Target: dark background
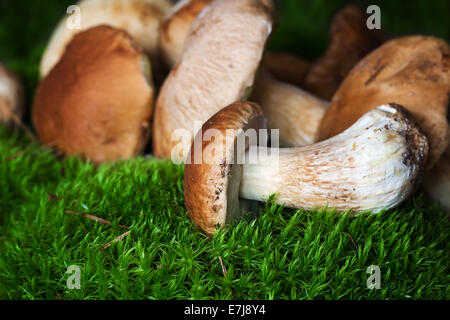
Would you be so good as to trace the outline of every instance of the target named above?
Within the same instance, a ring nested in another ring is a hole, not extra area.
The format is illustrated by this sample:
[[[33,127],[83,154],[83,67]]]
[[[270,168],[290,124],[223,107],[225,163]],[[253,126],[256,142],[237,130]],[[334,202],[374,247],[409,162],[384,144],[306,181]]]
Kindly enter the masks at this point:
[[[333,14],[338,10],[348,4],[356,4],[364,10],[371,4],[375,4],[381,7],[381,22],[384,33],[391,37],[417,33],[437,36],[449,40],[450,32],[450,0],[367,0],[357,1],[335,0],[276,0],[278,11],[277,25],[269,45],[269,50],[291,52],[311,60],[321,55],[327,46],[329,25]],[[0,0],[0,60],[15,71],[23,78],[27,88],[28,101],[31,99],[38,81],[38,67],[41,56],[52,31],[58,22],[65,13],[68,6],[77,2],[73,0]]]

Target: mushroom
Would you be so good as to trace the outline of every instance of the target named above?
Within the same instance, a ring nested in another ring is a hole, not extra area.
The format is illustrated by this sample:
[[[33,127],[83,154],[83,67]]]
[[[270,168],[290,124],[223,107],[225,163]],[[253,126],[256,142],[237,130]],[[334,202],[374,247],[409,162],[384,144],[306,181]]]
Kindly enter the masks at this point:
[[[295,87],[287,83],[295,83],[299,79],[303,79],[309,67],[309,63],[292,55],[283,53],[265,53],[262,62],[263,68],[267,68],[276,78],[282,78],[286,83],[281,82],[273,78],[267,70],[261,70],[256,77],[251,100],[259,103],[263,109],[271,128],[280,128],[280,142],[282,146],[301,146],[312,143],[315,136],[315,130],[318,126],[320,119],[325,112],[328,103],[299,88]],[[198,15],[212,0],[186,0],[177,4],[164,22],[161,29],[161,47],[168,66],[172,67],[180,57],[190,27]]]
[[[212,0],[182,0],[175,5],[170,12],[162,24],[160,34],[160,47],[163,59],[169,67],[174,66],[181,55],[187,35],[192,24],[204,7],[211,3]]]
[[[213,1],[211,0],[180,0],[172,9],[161,26],[160,43],[161,52],[167,66],[172,68],[180,58],[190,29],[194,21],[203,9]],[[263,57],[262,64],[267,69],[279,80],[299,86],[304,85],[303,81],[310,67],[310,63],[303,59],[287,53],[280,53],[266,52]]]
[[[150,134],[150,120],[152,113],[154,92],[151,76],[150,64],[142,50],[135,41],[127,32],[107,26],[99,26],[77,34],[68,45],[61,59],[40,84],[35,97],[33,111],[33,122],[42,144],[54,145],[65,154],[81,154],[98,164],[110,160],[126,159],[139,153],[145,146]]]
[[[171,158],[176,163],[184,162],[195,134],[195,122],[202,124],[213,115],[224,107],[245,97],[248,93],[248,88],[252,86],[255,74],[262,56],[265,44],[272,28],[272,20],[273,4],[271,0],[214,0],[195,21],[188,36],[182,57],[166,79],[159,94],[156,105],[154,121],[153,143],[154,153],[157,157]]]
[[[303,87],[312,93],[322,98],[327,100],[331,99],[345,77],[358,62],[365,56],[384,42],[384,37],[380,30],[369,30],[366,25],[366,16],[360,9],[354,6],[347,6],[336,14],[332,22],[330,34],[331,41],[324,55],[312,64],[303,82]]]
[[[18,77],[10,70],[0,63],[0,123],[9,122],[11,121],[18,122],[23,113],[24,91],[23,87]]]
[[[425,186],[426,190],[430,196],[433,200],[439,202],[443,208],[447,213],[450,213],[450,148],[446,150],[446,151],[434,168],[425,176]]]
[[[285,83],[294,85],[301,88],[304,87],[304,80],[309,71],[311,64],[307,61],[301,58],[291,54],[287,53],[282,53],[266,52],[263,58],[262,65],[265,68],[278,80]]]
[[[322,87],[329,91],[331,86],[333,92],[347,73],[363,56],[380,43],[379,34],[362,26],[365,22],[363,13],[355,7],[349,6],[337,14],[332,25],[332,41],[325,55],[311,66],[309,62],[287,53],[272,53],[266,52],[262,61],[262,69],[257,75],[250,99],[260,104],[268,120],[270,128],[278,128],[280,132],[280,146],[304,146],[313,142],[321,118],[325,113],[329,103],[300,88],[309,87],[320,94]],[[181,55],[189,29],[201,11],[209,4],[212,0],[185,0],[176,5],[163,24],[160,37],[163,54],[169,67],[174,65]],[[344,49],[352,52],[344,52],[341,46],[345,44]]]
[[[383,36],[379,30],[367,30],[365,16],[356,6],[348,6],[337,13],[332,23],[331,30],[331,42],[325,54],[312,64],[300,58],[289,54],[275,53],[266,53],[262,64],[277,80],[272,77],[265,71],[259,72],[250,100],[257,102],[261,106],[266,117],[270,128],[279,128],[280,146],[304,146],[314,142],[320,122],[328,107],[329,103],[321,98],[328,99],[332,96],[351,69],[360,59],[383,42]]]
[[[329,103],[296,86],[276,80],[266,69],[261,68],[256,78],[250,100],[258,103],[261,107],[267,119],[269,128],[279,129],[280,146],[284,147],[305,146],[313,143],[321,120],[328,107]]]
[[[132,35],[143,49],[145,53],[149,55],[152,65],[157,65],[157,60],[159,48],[159,29],[162,22],[172,6],[169,0],[82,0],[77,5],[80,9],[80,28],[69,28],[68,23],[69,16],[64,18],[57,27],[53,34],[41,60],[40,71],[42,77],[46,76],[48,73],[59,60],[64,52],[65,46],[68,44],[75,34],[93,27],[105,24],[117,28],[124,29]]]
[[[384,37],[380,31],[367,29],[365,16],[356,6],[348,6],[337,13],[332,23],[331,30],[331,42],[324,55],[312,64],[302,58],[286,53],[273,53],[267,52],[264,56],[262,63],[278,80],[301,87],[326,100],[330,99],[344,78],[358,61],[384,41]],[[164,22],[161,29],[160,46],[167,65],[172,68],[181,55],[189,29],[199,14],[212,0],[182,0],[174,7]]]
[[[420,180],[428,149],[428,141],[416,125],[413,117],[399,105],[393,104],[382,105],[364,115],[351,127],[342,133],[328,140],[305,147],[275,149],[255,146],[259,142],[250,137],[258,135],[248,129],[264,128],[262,112],[256,103],[237,102],[220,111],[207,121],[196,137],[189,154],[185,170],[184,189],[186,207],[191,219],[208,234],[214,234],[217,225],[225,225],[244,215],[247,209],[247,202],[242,199],[263,201],[273,194],[277,194],[279,203],[288,207],[311,209],[329,206],[341,212],[351,210],[355,213],[367,210],[375,212],[397,206],[415,190]]]
[[[432,168],[447,148],[449,141],[449,135],[450,131],[447,116],[450,93],[450,46],[444,41],[433,37],[421,36],[408,36],[389,41],[360,61],[346,78],[332,99],[330,107],[321,122],[318,132],[318,141],[324,140],[337,134],[349,127],[364,114],[379,105],[394,102],[402,105],[413,114],[429,139],[430,145],[430,154],[427,165],[427,169]]]

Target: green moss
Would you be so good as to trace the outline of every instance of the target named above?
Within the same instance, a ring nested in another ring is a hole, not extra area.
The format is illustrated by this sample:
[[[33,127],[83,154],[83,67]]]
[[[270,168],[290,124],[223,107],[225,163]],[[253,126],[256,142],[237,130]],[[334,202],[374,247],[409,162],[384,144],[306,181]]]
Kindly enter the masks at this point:
[[[144,299],[192,298],[237,299],[286,299],[339,298],[358,299],[449,298],[449,224],[447,216],[436,206],[426,203],[421,195],[396,210],[377,215],[363,214],[355,218],[324,211],[309,212],[284,209],[270,202],[261,205],[262,215],[255,219],[249,219],[220,232],[211,241],[197,231],[187,215],[183,198],[183,168],[164,161],[142,158],[98,167],[74,157],[60,159],[36,145],[28,143],[21,134],[2,128],[0,134],[0,298],[29,299]],[[372,264],[380,266],[382,274],[382,290],[369,291],[366,286],[366,268]],[[81,290],[68,290],[66,270],[69,265],[81,266]],[[67,212],[88,213],[110,221],[113,225],[105,225]],[[125,232],[119,225],[130,226],[130,236],[106,249],[102,247]],[[225,277],[218,257],[222,259],[228,273]]]
[[[397,209],[377,215],[363,214],[355,218],[324,211],[309,212],[284,209],[273,203],[273,198],[261,206],[261,215],[255,219],[248,219],[219,232],[211,241],[196,230],[186,213],[183,196],[183,168],[164,161],[140,157],[130,161],[96,167],[75,157],[61,158],[26,139],[23,133],[0,126],[0,299],[150,299],[186,298],[205,299],[309,299],[318,298],[339,299],[403,299],[407,298],[450,299],[449,246],[449,218],[435,205],[431,204],[420,194]],[[52,29],[71,1],[0,1],[0,57],[23,77],[27,85],[29,101],[32,97],[37,83],[40,56]],[[281,2],[280,27],[272,39],[271,49],[296,52],[313,59],[326,47],[328,18],[342,3],[338,1],[287,1]],[[448,38],[447,3],[435,1],[428,7],[421,1],[409,1],[405,8],[386,0],[382,7],[383,17],[394,35],[421,30]],[[377,264],[381,269],[381,290],[368,290],[366,286],[366,268]],[[81,266],[81,290],[68,290],[66,270],[71,265]],[[92,214],[110,221],[111,225],[102,224],[66,211]],[[126,231],[120,225],[129,226],[130,236],[106,249],[105,245]],[[228,272],[224,276],[219,256]]]

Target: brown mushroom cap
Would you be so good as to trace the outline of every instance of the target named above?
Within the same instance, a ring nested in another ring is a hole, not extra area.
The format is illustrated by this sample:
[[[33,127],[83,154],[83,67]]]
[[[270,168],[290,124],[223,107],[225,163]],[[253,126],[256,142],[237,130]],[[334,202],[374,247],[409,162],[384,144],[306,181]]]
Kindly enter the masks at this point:
[[[138,44],[125,31],[106,26],[98,26],[76,35],[70,43],[60,61],[43,80],[39,86],[34,102],[33,121],[42,143],[54,145],[66,154],[81,154],[97,163],[131,157],[140,152],[144,147],[149,137],[154,92],[150,74],[150,66]]]
[[[187,35],[192,24],[204,7],[211,3],[212,0],[183,0],[173,7],[173,8],[161,26],[160,41],[160,47],[163,59],[169,67],[173,67],[181,55]]]
[[[333,19],[330,32],[330,43],[324,55],[312,64],[304,81],[304,88],[316,95],[324,99],[330,100],[344,79],[354,66],[365,56],[384,42],[384,37],[379,30],[371,30],[367,28],[366,23],[367,18],[363,12],[357,7],[350,5],[338,12]]]
[[[200,151],[193,144],[188,156],[189,161],[186,165],[184,183],[185,204],[191,219],[206,233],[211,234],[215,232],[217,225],[223,225],[240,218],[239,215],[244,215],[249,203],[245,200],[239,198],[239,188],[242,172],[241,166],[234,163],[238,156],[235,149],[237,137],[249,128],[264,129],[266,124],[261,110],[257,104],[249,102],[236,102],[217,113],[206,122],[198,133],[195,139],[200,142]],[[204,137],[211,128],[217,131],[222,135],[215,135],[213,140]],[[196,152],[202,152],[202,157],[201,163],[196,163]],[[258,143],[264,144],[264,140]],[[247,150],[239,150],[244,153]]]
[[[449,129],[447,114],[450,92],[450,48],[445,41],[433,37],[417,36],[408,36],[389,41],[366,57],[351,71],[333,98],[330,107],[321,122],[317,137],[319,141],[334,136],[349,127],[365,113],[379,105],[394,102],[402,105],[414,115],[430,141],[430,153],[427,167],[430,168],[437,162],[449,143]]]
[[[173,135],[176,130],[186,130],[191,136],[182,143],[182,154],[175,161],[185,161],[193,138],[196,133],[194,127],[196,120],[202,124],[222,108],[244,97],[247,89],[253,85],[254,77],[262,57],[265,44],[272,27],[272,20],[273,4],[271,0],[215,0],[203,10],[201,15],[195,21],[188,36],[182,57],[166,79],[157,99],[154,122],[153,144],[154,152],[157,157],[172,158],[172,151],[179,141],[173,141]]]
[[[73,28],[69,28],[67,23],[71,16],[66,16],[59,24],[55,30],[44,53],[40,67],[40,72],[42,77],[46,76],[48,73],[59,60],[64,52],[66,46],[71,40],[75,34],[93,27],[105,24],[116,28],[125,29],[137,42],[142,48],[146,54],[148,54],[153,65],[157,65],[159,49],[159,32],[161,23],[170,10],[172,6],[169,0],[82,0],[77,4],[81,11],[81,25],[79,29]]]
[[[0,123],[5,122],[9,122],[14,116],[21,117],[23,111],[24,89],[18,77],[10,70],[4,66],[0,62]]]

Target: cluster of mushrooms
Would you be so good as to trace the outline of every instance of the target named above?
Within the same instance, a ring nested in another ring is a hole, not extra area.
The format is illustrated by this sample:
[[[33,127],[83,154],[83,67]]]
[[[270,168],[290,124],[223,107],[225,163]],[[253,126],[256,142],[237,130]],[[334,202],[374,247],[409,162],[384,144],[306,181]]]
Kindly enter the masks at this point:
[[[151,137],[154,156],[186,164],[184,185],[185,203],[191,219],[207,234],[213,234],[218,226],[227,224],[245,215],[256,201],[262,201],[275,193],[279,203],[288,207],[311,209],[328,206],[342,212],[379,211],[397,206],[414,192],[424,179],[426,191],[446,209],[450,211],[450,134],[448,112],[450,93],[450,47],[445,41],[431,36],[407,36],[387,41],[381,31],[366,29],[366,15],[352,5],[339,11],[332,21],[329,46],[322,57],[312,62],[287,54],[265,52],[265,46],[274,28],[275,7],[272,0],[183,0],[174,5],[169,0],[84,0],[78,4],[81,9],[81,29],[69,29],[65,18],[56,29],[44,54],[40,68],[42,79],[34,99],[32,119],[41,143],[55,147],[65,154],[80,154],[96,163],[130,158],[142,152]],[[0,66],[0,120],[4,121],[21,113],[20,86],[12,74]],[[279,148],[268,148],[270,137],[261,138],[242,149],[236,148],[237,142],[250,129],[279,129]],[[236,157],[248,159],[262,151],[270,154],[264,161],[236,163]],[[213,138],[203,136],[209,130],[221,133]],[[179,139],[173,134],[181,130],[187,134]],[[200,154],[203,160],[199,163],[194,159]]]

